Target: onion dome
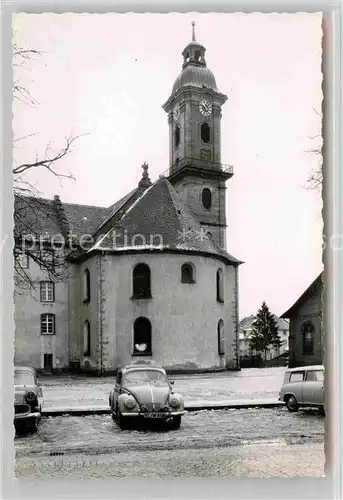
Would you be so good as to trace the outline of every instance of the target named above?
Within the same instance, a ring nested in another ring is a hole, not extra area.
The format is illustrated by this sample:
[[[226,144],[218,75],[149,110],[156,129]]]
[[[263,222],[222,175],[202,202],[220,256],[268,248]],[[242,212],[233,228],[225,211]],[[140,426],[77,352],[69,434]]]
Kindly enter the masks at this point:
[[[193,33],[192,34],[192,40],[185,48],[182,53],[184,59],[183,62],[182,71],[176,79],[174,83],[172,93],[174,93],[182,87],[191,86],[202,88],[208,88],[218,92],[214,75],[206,66],[205,54],[206,50],[204,46],[199,43],[195,40],[194,22],[192,22]]]

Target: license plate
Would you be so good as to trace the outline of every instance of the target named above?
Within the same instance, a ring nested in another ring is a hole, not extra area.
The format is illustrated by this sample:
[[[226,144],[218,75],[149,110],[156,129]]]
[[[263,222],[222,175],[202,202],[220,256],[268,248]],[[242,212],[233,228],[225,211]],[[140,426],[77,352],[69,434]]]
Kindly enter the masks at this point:
[[[154,418],[152,419],[159,418],[165,418],[166,414],[162,412],[152,413],[146,412],[145,414],[144,412],[144,417],[147,418]]]

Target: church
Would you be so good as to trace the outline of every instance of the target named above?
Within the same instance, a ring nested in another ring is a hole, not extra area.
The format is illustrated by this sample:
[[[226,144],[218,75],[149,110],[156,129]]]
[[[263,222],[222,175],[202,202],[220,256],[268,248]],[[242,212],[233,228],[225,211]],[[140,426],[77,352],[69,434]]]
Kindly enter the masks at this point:
[[[228,253],[226,241],[226,183],[233,175],[233,167],[221,164],[221,125],[222,107],[228,98],[217,89],[215,77],[206,64],[205,47],[196,41],[193,22],[192,40],[182,52],[182,68],[173,85],[171,94],[163,106],[169,128],[169,169],[152,183],[147,164],[143,164],[141,178],[128,194],[108,208],[65,203],[57,196],[52,200],[16,196],[15,212],[28,205],[25,217],[32,219],[34,213],[35,232],[51,242],[58,234],[65,244],[53,248],[52,257],[56,254],[62,255],[65,266],[62,279],[54,280],[23,250],[20,265],[37,285],[34,290],[15,294],[15,364],[31,366],[44,373],[91,373],[102,375],[115,373],[119,366],[138,360],[153,360],[171,373],[215,371],[239,368],[238,335],[239,312],[238,287],[238,271],[241,261]],[[15,225],[15,237],[23,239],[25,223]]]

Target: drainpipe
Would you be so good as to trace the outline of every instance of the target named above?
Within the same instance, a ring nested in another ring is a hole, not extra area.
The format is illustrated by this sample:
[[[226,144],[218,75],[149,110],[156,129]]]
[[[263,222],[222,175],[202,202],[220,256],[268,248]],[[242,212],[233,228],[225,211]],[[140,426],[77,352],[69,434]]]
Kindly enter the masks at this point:
[[[102,279],[102,255],[104,254],[100,254],[99,257],[99,276],[98,299],[98,313],[99,335],[99,341],[100,347],[99,351],[100,355],[100,376],[104,375],[103,374],[103,320],[102,297],[103,288]]]
[[[236,294],[235,292],[236,298],[236,317],[235,326],[236,332],[235,330],[236,344],[236,370],[240,370],[239,346],[239,305],[238,274],[238,265],[236,265],[235,268],[235,288]]]

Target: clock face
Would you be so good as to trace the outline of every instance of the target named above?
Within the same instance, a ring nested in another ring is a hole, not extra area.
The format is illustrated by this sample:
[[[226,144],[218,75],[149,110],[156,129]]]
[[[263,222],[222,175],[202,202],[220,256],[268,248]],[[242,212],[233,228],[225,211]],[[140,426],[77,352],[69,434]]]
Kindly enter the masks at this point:
[[[209,116],[210,115],[212,111],[212,107],[211,103],[210,103],[206,100],[202,100],[199,104],[199,108],[201,113],[205,116]]]
[[[178,119],[180,116],[180,110],[179,106],[176,106],[173,111],[173,114],[174,120],[178,120]]]

